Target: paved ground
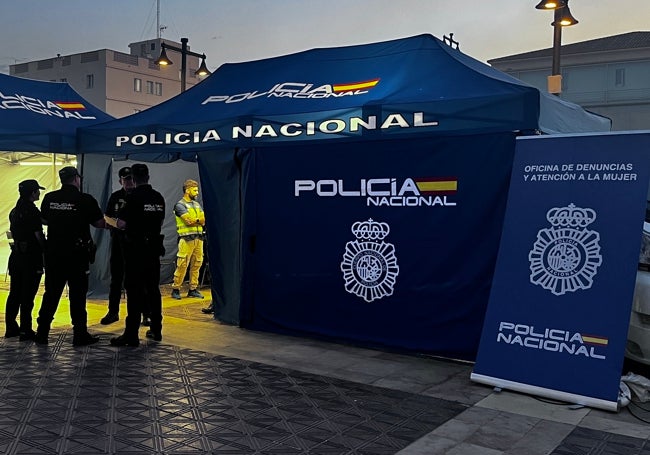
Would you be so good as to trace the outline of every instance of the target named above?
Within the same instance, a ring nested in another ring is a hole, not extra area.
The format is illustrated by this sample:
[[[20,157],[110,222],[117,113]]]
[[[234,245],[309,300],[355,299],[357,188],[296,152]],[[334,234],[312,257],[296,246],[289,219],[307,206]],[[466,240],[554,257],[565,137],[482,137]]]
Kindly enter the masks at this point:
[[[173,300],[165,297],[163,340],[160,344],[143,338],[139,348],[111,348],[108,339],[122,332],[123,320],[106,327],[97,323],[105,312],[105,301],[88,302],[90,330],[103,336],[96,346],[72,348],[67,301],[62,301],[47,348],[13,339],[0,339],[0,454],[283,454],[458,454],[463,455],[532,454],[650,454],[650,404],[639,403],[616,414],[584,408],[580,409],[509,392],[495,393],[491,388],[470,382],[471,365],[239,329],[222,324],[199,311],[206,303],[196,299]],[[7,292],[0,290],[0,307],[3,311]]]

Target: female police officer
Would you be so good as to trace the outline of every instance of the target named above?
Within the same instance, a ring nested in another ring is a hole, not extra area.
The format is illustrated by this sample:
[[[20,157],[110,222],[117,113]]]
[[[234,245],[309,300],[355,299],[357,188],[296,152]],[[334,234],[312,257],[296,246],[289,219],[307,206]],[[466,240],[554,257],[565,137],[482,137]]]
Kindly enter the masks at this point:
[[[5,321],[6,327],[5,338],[19,336],[21,341],[34,339],[35,333],[32,329],[32,313],[34,301],[43,273],[43,256],[44,236],[42,228],[41,214],[34,202],[40,198],[40,190],[45,188],[40,186],[36,180],[30,179],[19,183],[19,199],[9,215],[10,225],[10,231],[14,242],[9,260],[10,290],[6,304]],[[20,311],[20,327],[15,320]]]

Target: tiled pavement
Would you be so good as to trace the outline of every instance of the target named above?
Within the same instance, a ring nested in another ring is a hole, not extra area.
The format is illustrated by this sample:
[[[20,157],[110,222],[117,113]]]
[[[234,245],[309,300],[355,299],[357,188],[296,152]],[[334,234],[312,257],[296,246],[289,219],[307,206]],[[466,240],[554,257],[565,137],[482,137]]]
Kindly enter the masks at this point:
[[[315,375],[165,344],[149,343],[138,349],[117,349],[105,344],[84,348],[70,348],[71,335],[61,330],[47,348],[11,341],[5,342],[0,353],[0,362],[11,367],[2,384],[0,399],[0,450],[6,453],[150,454],[220,453],[242,454],[263,453],[287,454],[300,453],[328,454],[333,453],[393,454],[467,408],[455,402]]]
[[[102,334],[102,341],[95,346],[75,348],[71,345],[67,301],[62,301],[47,348],[13,339],[0,339],[0,454],[362,454],[481,454],[554,455],[593,454],[650,455],[650,426],[636,417],[650,421],[650,402],[612,413],[585,408],[577,409],[509,392],[495,393],[491,388],[468,381],[471,365],[244,330],[219,323],[199,310],[206,304],[198,300],[165,298],[163,340],[161,344],[143,339],[139,348],[113,348],[107,340],[122,331],[123,321],[104,327],[97,323],[105,312],[105,302],[91,301],[88,305],[91,332]],[[3,311],[7,292],[0,290],[0,307]]]

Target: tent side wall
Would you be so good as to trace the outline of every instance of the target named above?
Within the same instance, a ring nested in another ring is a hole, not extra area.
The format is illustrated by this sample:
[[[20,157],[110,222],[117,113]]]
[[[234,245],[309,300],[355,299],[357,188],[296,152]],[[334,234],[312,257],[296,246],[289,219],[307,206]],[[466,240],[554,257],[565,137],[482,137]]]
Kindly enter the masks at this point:
[[[216,318],[226,323],[240,324],[240,305],[242,289],[242,279],[241,260],[242,250],[246,248],[246,242],[242,240],[242,190],[242,167],[248,167],[249,154],[241,153],[239,149],[228,149],[198,153],[198,166],[202,182],[202,191],[206,216],[206,224],[209,264],[211,276],[212,295]]]
[[[78,168],[83,176],[82,191],[91,194],[97,200],[103,212],[112,190],[111,183],[111,169],[112,159],[106,156],[96,155],[84,155]],[[89,282],[89,298],[107,298],[108,286],[110,280],[110,269],[109,265],[110,251],[110,233],[103,229],[91,229],[91,233],[97,248],[95,263],[90,267]]]
[[[241,300],[225,302],[228,312],[239,307],[239,323],[243,327],[295,335],[310,336],[466,359],[474,359],[490,289],[512,164],[515,133],[373,141],[362,143],[303,145],[259,148],[247,151],[241,165],[242,216],[241,237]],[[385,237],[364,238],[364,232],[375,232],[378,225],[387,232]],[[216,160],[202,162],[202,169],[215,176]],[[356,223],[373,225],[367,229],[354,229]],[[228,191],[234,192],[234,177]]]
[[[161,284],[170,283],[175,269],[177,246],[177,237],[175,219],[172,212],[174,204],[182,197],[182,184],[187,179],[193,179],[202,183],[200,178],[197,164],[193,162],[178,161],[171,163],[146,163],[149,168],[151,186],[162,194],[167,204],[165,220],[162,228],[166,253],[161,259]],[[143,161],[123,160],[115,160],[108,156],[88,154],[84,156],[82,173],[84,177],[83,191],[92,194],[98,201],[100,207],[104,212],[110,194],[120,188],[118,174],[119,168]],[[103,229],[92,229],[93,238],[98,248],[96,260],[90,270],[89,285],[89,296],[96,299],[107,299],[110,282],[110,232]],[[201,193],[200,197],[203,201],[205,195]]]

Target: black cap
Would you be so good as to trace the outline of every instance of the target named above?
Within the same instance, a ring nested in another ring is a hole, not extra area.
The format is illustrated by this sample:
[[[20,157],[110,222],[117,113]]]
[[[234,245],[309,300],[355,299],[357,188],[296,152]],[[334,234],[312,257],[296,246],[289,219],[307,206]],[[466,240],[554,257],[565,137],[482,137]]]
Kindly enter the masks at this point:
[[[149,175],[148,167],[144,164],[140,163],[137,163],[131,166],[131,173],[134,177],[138,178],[143,177],[148,177]]]
[[[132,173],[132,171],[130,167],[123,167],[119,170],[118,174],[119,178],[130,177]]]
[[[80,176],[80,175],[75,167],[71,166],[67,166],[59,170],[59,176],[62,181],[71,179],[72,178],[76,176]]]
[[[19,183],[18,190],[19,188],[19,192],[24,193],[24,192],[28,193],[45,188],[39,185],[37,181],[38,180],[30,179],[29,180],[25,180]]]

